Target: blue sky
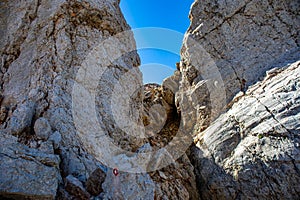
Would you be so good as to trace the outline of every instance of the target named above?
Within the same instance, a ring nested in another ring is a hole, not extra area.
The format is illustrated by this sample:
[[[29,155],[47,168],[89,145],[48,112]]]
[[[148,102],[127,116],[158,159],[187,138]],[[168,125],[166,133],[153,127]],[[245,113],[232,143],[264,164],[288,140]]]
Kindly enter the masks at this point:
[[[138,49],[138,52],[141,58],[142,63],[140,68],[143,74],[144,83],[151,83],[149,82],[161,83],[163,79],[173,74],[175,68],[175,63],[180,61],[180,57],[179,54],[182,43],[183,35],[187,29],[190,23],[188,17],[190,7],[194,0],[121,0],[120,6],[125,17],[128,23],[134,31]],[[146,27],[158,27],[151,29],[142,29]]]

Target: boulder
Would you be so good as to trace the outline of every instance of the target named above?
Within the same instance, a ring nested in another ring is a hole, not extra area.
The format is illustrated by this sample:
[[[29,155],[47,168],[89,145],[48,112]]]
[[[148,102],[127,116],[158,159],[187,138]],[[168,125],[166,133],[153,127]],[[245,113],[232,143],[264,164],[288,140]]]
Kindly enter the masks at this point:
[[[65,188],[68,193],[79,199],[86,200],[88,200],[90,197],[89,193],[87,192],[83,186],[83,185],[78,179],[71,175],[69,175],[66,177],[65,184]]]
[[[38,139],[45,140],[47,140],[52,133],[52,131],[51,126],[49,122],[46,118],[40,117],[42,118],[37,119],[34,124],[34,130],[36,135]]]
[[[101,192],[103,192],[102,184],[105,180],[106,176],[105,172],[104,172],[99,168],[97,168],[89,177],[86,182],[86,187],[88,192],[94,196],[98,196]]]

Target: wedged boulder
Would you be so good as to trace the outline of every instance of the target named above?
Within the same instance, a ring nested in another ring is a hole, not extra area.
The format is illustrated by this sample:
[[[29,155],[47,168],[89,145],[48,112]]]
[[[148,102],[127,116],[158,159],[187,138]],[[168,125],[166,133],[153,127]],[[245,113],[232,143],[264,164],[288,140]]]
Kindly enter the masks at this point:
[[[75,177],[71,175],[69,175],[66,177],[65,184],[65,188],[68,193],[79,199],[86,200],[88,200],[90,198],[90,194],[86,191],[82,183]]]
[[[104,181],[106,177],[105,171],[104,173],[100,168],[98,168],[91,174],[90,175],[88,179],[87,178],[86,187],[88,192],[94,196],[97,196],[103,191],[102,184]]]
[[[38,138],[42,140],[47,140],[52,133],[51,125],[50,124],[47,119],[46,119],[42,117],[40,118],[35,121],[34,128],[35,133]]]
[[[178,71],[173,76],[164,80],[162,86],[155,84],[146,84],[144,87],[144,98],[143,102],[144,108],[143,118],[148,142],[143,147],[139,149],[138,153],[145,152],[151,152],[152,154],[148,164],[146,167],[155,185],[155,190],[154,199],[188,199],[195,200],[199,198],[195,176],[193,172],[194,168],[184,152],[192,142],[187,144],[188,143],[181,141],[185,139],[183,136],[184,131],[180,129],[180,117],[175,105],[175,93],[178,89]],[[169,157],[164,154],[160,154],[161,150],[166,150],[173,159],[170,163]],[[174,149],[170,148],[170,144],[175,145]],[[174,139],[176,137],[182,137],[180,140]],[[173,156],[177,156],[175,161]]]
[[[29,101],[19,105],[13,113],[9,122],[8,126],[12,135],[17,136],[21,135],[24,132],[29,132],[31,128],[32,119],[34,115],[35,110],[34,106],[35,106],[33,102]]]

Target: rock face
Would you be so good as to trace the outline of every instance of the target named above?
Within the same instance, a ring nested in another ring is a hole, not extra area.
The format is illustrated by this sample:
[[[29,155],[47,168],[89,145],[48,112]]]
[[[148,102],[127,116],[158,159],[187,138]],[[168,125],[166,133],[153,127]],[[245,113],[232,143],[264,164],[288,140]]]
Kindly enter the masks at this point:
[[[59,170],[59,163],[60,161],[59,156],[41,152],[35,149],[31,149],[26,146],[19,143],[16,137],[1,132],[0,143],[1,141],[0,158],[0,197],[5,198],[21,199],[25,198],[30,199],[55,199],[58,186],[61,181]]]
[[[202,46],[215,62],[221,74],[225,85],[227,100],[231,100],[238,91],[245,91],[248,87],[262,78],[267,70],[276,66],[281,67],[288,63],[298,60],[299,42],[299,1],[269,1],[265,0],[261,1],[256,0],[242,1],[233,0],[227,1],[200,1],[196,0],[193,5],[190,15],[191,23],[186,35],[186,41],[192,38]],[[191,55],[193,49],[188,43],[184,43],[182,51],[182,59],[188,61]],[[191,60],[191,64],[197,63]]]
[[[234,0],[228,1],[199,1],[195,0],[190,13],[191,25],[186,33],[182,49],[180,69],[182,73],[181,90],[181,97],[177,98],[190,110],[193,109],[193,113],[182,117],[194,120],[193,124],[197,123],[196,128],[191,125],[185,128],[196,132],[205,129],[209,124],[218,114],[224,105],[230,102],[238,92],[245,92],[248,87],[264,77],[266,71],[275,67],[282,67],[299,59],[299,29],[300,25],[299,20],[299,1],[270,1],[264,0],[238,1]],[[202,85],[203,80],[209,81]],[[185,101],[191,97],[192,101]],[[202,108],[206,105],[206,109]]]
[[[119,9],[118,0],[81,1],[54,0],[56,1],[30,0],[25,2],[13,1],[0,1],[0,30],[1,34],[0,43],[1,60],[0,67],[0,99],[1,107],[0,111],[1,147],[1,178],[0,195],[5,196],[17,195],[18,198],[44,199],[65,198],[73,198],[74,188],[85,190],[85,184],[90,175],[100,166],[103,171],[108,170],[87,151],[87,146],[83,145],[77,134],[72,114],[72,90],[75,82],[81,79],[76,78],[77,72],[86,65],[83,64],[94,48],[113,35],[130,29]],[[124,86],[138,85],[142,75],[136,67],[140,63],[139,58],[135,51],[130,51],[135,45],[132,35],[127,33],[127,41],[120,41],[111,48],[124,50],[124,54],[108,63],[97,63],[98,71],[105,70],[98,85],[96,102],[100,117],[99,122],[105,133],[122,142],[124,138],[121,132],[116,135],[117,131],[113,124],[113,118],[109,110],[111,91],[120,78],[129,70],[134,78],[131,82],[127,82]],[[11,147],[7,144],[4,134],[15,135],[15,144]],[[132,105],[136,105],[143,100],[138,92]],[[24,150],[14,153],[19,148]],[[83,196],[88,197],[88,194],[83,192]],[[68,185],[64,183],[68,180]],[[69,190],[65,190],[66,185]],[[76,182],[72,181],[71,176]]]
[[[155,188],[155,184],[154,183],[148,174],[144,174],[124,173],[120,172],[118,176],[116,176],[111,172],[107,174],[107,178],[105,182],[103,183],[103,187],[105,191],[100,197],[103,199],[154,199]]]
[[[114,198],[116,190],[118,199],[146,199],[161,198],[184,199],[197,197],[195,177],[192,172],[193,168],[186,155],[181,161],[158,172],[147,173],[147,169],[139,166],[151,163],[130,163],[128,154],[140,155],[136,152],[146,152],[155,148],[150,146],[149,140],[140,137],[143,111],[143,96],[141,74],[137,67],[140,63],[135,47],[133,36],[120,11],[118,0],[77,1],[73,0],[44,1],[30,0],[25,2],[0,1],[0,29],[1,33],[0,50],[1,54],[0,77],[0,108],[1,150],[1,172],[8,173],[1,175],[0,196],[4,197],[38,199],[65,199]],[[157,134],[160,130],[151,132],[157,137],[153,142],[163,146],[167,142],[164,137],[168,137],[169,132],[166,127],[162,135]],[[173,97],[167,96],[164,105],[170,113],[174,107]],[[121,183],[117,184],[112,174],[112,168],[118,166],[120,173],[119,178]],[[12,147],[4,144],[8,136],[13,137],[16,144]],[[16,153],[12,152],[15,145],[31,153],[29,157],[23,150]],[[32,182],[34,187],[28,189],[26,182]],[[30,171],[22,170],[24,166],[33,167]],[[114,151],[110,148],[116,146],[123,151]],[[169,124],[176,128],[176,120],[173,120],[175,124]],[[154,104],[160,104],[161,99]],[[153,103],[149,102],[149,108]]]
[[[182,59],[179,65],[181,79],[175,101],[182,118],[183,125],[195,138],[196,146],[191,148],[189,156],[195,168],[199,193],[202,199],[299,199],[299,168],[300,164],[299,157],[299,63],[294,61],[300,60],[299,35],[299,1],[216,1],[195,1],[190,12],[191,25],[186,34],[181,54]]]
[[[296,62],[285,69],[280,69],[269,72],[265,79],[251,87],[241,99],[236,103],[232,107],[229,111],[222,115],[215,121],[203,132],[197,136],[197,146],[193,150],[193,157],[197,173],[200,189],[200,193],[203,199],[270,199],[274,198],[289,199],[295,199],[299,198],[300,185],[299,187],[300,175],[300,128],[299,124],[300,118],[300,114],[299,110],[300,106],[299,84],[300,78],[300,62]]]

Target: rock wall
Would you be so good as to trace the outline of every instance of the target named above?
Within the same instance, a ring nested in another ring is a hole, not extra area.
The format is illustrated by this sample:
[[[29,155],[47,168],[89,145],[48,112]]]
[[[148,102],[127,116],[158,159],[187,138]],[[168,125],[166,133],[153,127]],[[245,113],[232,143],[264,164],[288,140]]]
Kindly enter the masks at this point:
[[[246,1],[201,1],[195,0],[190,13],[191,25],[186,33],[181,53],[181,62],[177,65],[180,73],[179,89],[175,95],[176,106],[181,113],[183,126],[189,131],[194,138],[197,145],[191,148],[189,157],[195,167],[195,171],[199,193],[202,199],[295,199],[299,198],[299,166],[299,86],[298,81],[300,53],[299,38],[299,1],[258,1],[254,0]],[[173,75],[168,81],[175,79]]]
[[[266,71],[271,68],[277,67],[281,67],[298,59],[299,45],[299,1],[269,1],[265,0],[261,1],[252,0],[240,1],[233,0],[229,1],[196,1],[194,3],[190,13],[191,24],[187,32],[185,41],[188,41],[190,37],[200,44],[211,57],[214,61],[220,72],[225,85],[227,101],[231,101],[237,92],[244,91],[251,85],[264,77]],[[193,49],[185,42],[182,51],[182,59],[188,61]]]
[[[57,0],[53,1],[35,0],[27,1],[0,1],[0,8],[1,40],[0,44],[1,60],[0,87],[1,95],[1,157],[0,196],[36,199],[68,199],[73,198],[88,199],[91,195],[97,196],[102,191],[101,186],[106,174],[112,172],[107,168],[92,155],[97,153],[87,148],[78,137],[72,115],[72,90],[74,84],[77,80],[76,75],[93,48],[113,35],[130,29],[125,21],[119,8],[118,1],[73,1]],[[96,101],[100,114],[107,113],[109,102],[108,96],[114,83],[129,69],[135,78],[128,85],[139,85],[141,74],[137,67],[140,61],[135,51],[129,51],[106,66],[104,62],[94,66],[100,70],[106,69],[105,73],[101,78],[97,92],[102,95]],[[129,50],[135,48],[133,36],[129,34],[128,40],[115,44],[112,49]],[[103,114],[100,123],[107,135],[117,131],[111,125],[111,117]],[[135,105],[142,100],[137,93]],[[92,173],[100,168],[102,173]],[[116,136],[122,141],[122,133]],[[92,180],[100,178],[95,184]]]
[[[299,198],[300,185],[296,183],[300,182],[300,130],[299,123],[300,119],[299,104],[299,95],[300,63],[296,62],[283,69],[274,70],[270,71],[264,80],[250,87],[245,94],[239,101],[234,104],[230,110],[223,114],[215,121],[203,132],[196,136],[197,145],[193,148],[191,157],[194,161],[200,189],[200,193],[203,199],[271,199],[275,198],[284,199],[295,199]]]
[[[181,101],[190,110],[194,110],[191,115],[186,113],[186,118],[197,119],[198,126],[193,128],[191,124],[186,129],[197,131],[205,129],[212,120],[229,104],[238,92],[245,92],[249,86],[255,83],[263,78],[267,70],[276,67],[282,67],[299,59],[299,1],[258,1],[254,0],[248,1],[217,1],[195,1],[191,9],[190,16],[191,24],[186,34],[181,52],[181,59],[180,70],[182,73],[181,94],[177,101]],[[184,100],[192,98],[193,105]],[[203,109],[203,106],[212,106],[212,108]],[[202,84],[203,80],[209,81],[207,84]],[[204,118],[201,120],[197,118]]]
[[[150,141],[140,137],[143,112],[143,92],[141,74],[137,66],[141,63],[135,49],[135,40],[119,8],[119,0],[76,1],[72,0],[29,0],[27,1],[0,1],[0,28],[1,34],[0,49],[1,55],[0,78],[0,134],[1,147],[0,154],[0,198],[29,199],[157,199],[197,199],[196,183],[193,168],[186,155],[172,165],[156,172],[146,173],[149,162],[136,163],[129,160],[135,155],[138,160],[137,152],[146,152],[151,150]],[[159,144],[165,139],[152,131],[156,138],[151,142]],[[116,166],[119,171],[117,177],[112,172]],[[171,101],[169,109],[173,109],[174,105]],[[169,134],[166,127],[165,135]]]

